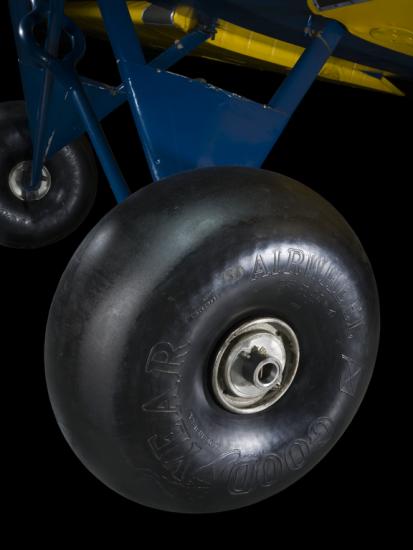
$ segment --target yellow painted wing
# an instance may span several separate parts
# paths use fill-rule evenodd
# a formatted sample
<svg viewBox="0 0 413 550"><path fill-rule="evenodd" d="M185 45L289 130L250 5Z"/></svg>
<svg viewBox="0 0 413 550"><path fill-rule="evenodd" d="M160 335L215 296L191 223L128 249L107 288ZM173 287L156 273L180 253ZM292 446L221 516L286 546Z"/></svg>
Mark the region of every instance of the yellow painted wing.
<svg viewBox="0 0 413 550"><path fill-rule="evenodd" d="M192 55L223 62L267 70L282 71L290 70L296 63L304 50L302 47L248 30L223 20L218 20L216 35L194 51ZM196 15L193 9L185 6L178 7L173 14L170 26L162 25L145 24L143 18L145 11L152 5L148 2L127 2L133 20L139 31L139 35L144 45L154 48L166 48L197 25ZM398 95L405 95L385 77L390 74L369 67L337 58L332 56L320 72L321 78L340 83ZM67 4L66 11L67 15L76 21L85 31L103 37L105 32L99 10L95 2L75 2Z"/></svg>
<svg viewBox="0 0 413 550"><path fill-rule="evenodd" d="M409 56L413 56L413 0L372 0L352 5L321 10L317 8L315 0L307 0L309 8L313 13L337 20L345 26L349 32L365 40Z"/></svg>

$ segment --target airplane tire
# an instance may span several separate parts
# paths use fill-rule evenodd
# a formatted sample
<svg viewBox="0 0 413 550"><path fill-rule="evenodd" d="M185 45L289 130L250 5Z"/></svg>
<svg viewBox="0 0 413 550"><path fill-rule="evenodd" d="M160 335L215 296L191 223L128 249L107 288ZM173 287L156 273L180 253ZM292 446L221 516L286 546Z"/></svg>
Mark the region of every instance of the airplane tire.
<svg viewBox="0 0 413 550"><path fill-rule="evenodd" d="M379 339L379 302L373 273L359 240L338 212L319 195L289 178L268 171L239 168L212 168L181 174L140 190L110 212L85 239L64 272L51 307L45 342L46 379L52 406L61 430L75 453L89 470L110 488L137 503L168 511L188 513L218 512L243 507L272 496L302 477L330 450L352 419L364 395L373 370Z"/></svg>

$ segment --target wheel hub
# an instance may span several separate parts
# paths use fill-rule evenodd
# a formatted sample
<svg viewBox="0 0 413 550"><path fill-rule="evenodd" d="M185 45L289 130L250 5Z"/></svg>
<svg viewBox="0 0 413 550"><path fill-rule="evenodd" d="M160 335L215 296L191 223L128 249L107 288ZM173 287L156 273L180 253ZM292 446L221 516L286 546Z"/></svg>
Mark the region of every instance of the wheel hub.
<svg viewBox="0 0 413 550"><path fill-rule="evenodd" d="M31 190L28 189L31 177L32 165L32 161L22 161L13 167L9 174L9 187L14 196L20 200L25 201L36 201L42 199L49 192L51 185L51 176L49 171L44 165L42 169L40 184L37 189Z"/></svg>
<svg viewBox="0 0 413 550"><path fill-rule="evenodd" d="M290 386L296 374L299 360L299 346L297 338L291 327L281 320L274 318L260 318L243 324L236 329L232 331L220 348L216 357L213 370L213 389L216 397L221 405L228 410L241 414L249 414L265 410L281 398Z"/></svg>

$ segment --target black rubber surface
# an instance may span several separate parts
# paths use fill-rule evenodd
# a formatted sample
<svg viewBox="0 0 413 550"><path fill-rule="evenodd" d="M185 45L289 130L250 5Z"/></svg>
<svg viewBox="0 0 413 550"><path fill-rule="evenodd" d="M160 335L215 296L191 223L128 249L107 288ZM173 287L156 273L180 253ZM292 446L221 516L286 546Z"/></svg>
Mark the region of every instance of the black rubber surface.
<svg viewBox="0 0 413 550"><path fill-rule="evenodd" d="M26 117L24 101L0 103L0 245L17 248L38 248L59 241L74 231L86 217L94 202L97 186L97 172L93 153L86 139L82 138L63 148L51 159L45 163L50 173L52 184L48 194L38 201L22 201L13 195L9 186L9 174L13 167L24 160L32 160L32 147Z"/></svg>
<svg viewBox="0 0 413 550"><path fill-rule="evenodd" d="M372 373L379 339L379 311L376 287L370 264L356 236L335 209L314 192L287 177L263 171L225 167L183 174L139 191L107 215L83 242L63 275L50 312L45 343L46 378L53 408L60 426L71 447L90 471L115 491L142 504L167 510L192 513L221 511L241 507L274 495L304 475L333 445L356 413ZM213 358L220 343L235 326L259 316L274 316L286 321L296 332L302 353L297 375L290 389L271 409L252 415L238 415L224 410L215 402L210 385Z"/></svg>

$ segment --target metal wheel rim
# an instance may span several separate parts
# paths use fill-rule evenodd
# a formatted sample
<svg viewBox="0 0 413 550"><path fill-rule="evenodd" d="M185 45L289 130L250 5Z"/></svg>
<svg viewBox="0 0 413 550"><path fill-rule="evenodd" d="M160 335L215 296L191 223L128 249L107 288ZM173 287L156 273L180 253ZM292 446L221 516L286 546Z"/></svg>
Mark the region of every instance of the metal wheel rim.
<svg viewBox="0 0 413 550"><path fill-rule="evenodd" d="M231 332L219 349L214 362L212 377L212 385L215 396L221 406L230 411L239 414L250 414L260 412L267 409L276 403L289 389L297 373L300 353L298 339L293 329L285 322L276 318L266 317L252 320L242 324Z"/></svg>

